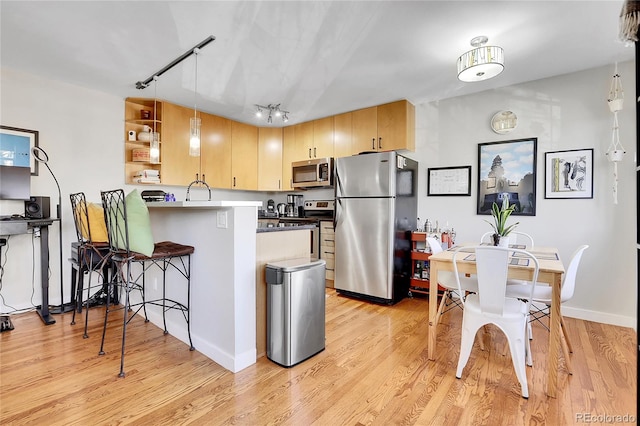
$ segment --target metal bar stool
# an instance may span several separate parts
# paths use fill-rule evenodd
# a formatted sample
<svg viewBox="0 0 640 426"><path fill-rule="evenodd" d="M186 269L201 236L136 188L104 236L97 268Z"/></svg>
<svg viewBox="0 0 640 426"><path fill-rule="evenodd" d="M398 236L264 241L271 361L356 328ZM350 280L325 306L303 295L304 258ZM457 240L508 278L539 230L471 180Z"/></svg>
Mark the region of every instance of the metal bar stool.
<svg viewBox="0 0 640 426"><path fill-rule="evenodd" d="M75 325L76 312L81 313L83 303L85 304L85 324L83 338L88 338L88 312L90 306L100 304L101 293L107 294L112 291L109 279L109 270L112 266L110 259L110 252L104 222L104 215L101 207L86 203L86 198L83 192L69 194L70 198L77 238L76 242L72 243L72 255L70 259L72 267L71 275L72 281L72 294L75 304L71 324ZM102 279L98 283L101 289L92 296L91 295L93 272L97 272ZM85 273L89 276L87 286L87 299L83 302L84 278ZM91 222L94 222L94 233L92 234ZM98 222L91 220L96 218Z"/></svg>
<svg viewBox="0 0 640 426"><path fill-rule="evenodd" d="M142 216L146 216L146 225L150 234L147 206L135 189L125 197L123 189L101 191L101 196L107 228L112 261L116 268L115 282L124 290L124 305L113 309L109 303L109 294L105 314L102 341L99 354L104 355L104 343L109 313L114 310L123 310L123 327L121 349L121 360L119 377L125 377L124 361L127 325L141 309L148 323L146 305L161 306L165 334L167 335L166 312L170 310L179 310L186 321L190 350L195 350L191 339L189 310L190 306L190 262L194 247L167 241L151 244L146 253L141 253L131 232L133 224L128 223L134 218L138 219ZM176 271L186 279L187 285L186 304L166 297L166 271L171 268ZM146 300L145 293L145 272L155 266L162 270L162 297L154 300ZM130 298L132 289L138 291L142 301L133 303ZM136 263L140 268L133 270Z"/></svg>

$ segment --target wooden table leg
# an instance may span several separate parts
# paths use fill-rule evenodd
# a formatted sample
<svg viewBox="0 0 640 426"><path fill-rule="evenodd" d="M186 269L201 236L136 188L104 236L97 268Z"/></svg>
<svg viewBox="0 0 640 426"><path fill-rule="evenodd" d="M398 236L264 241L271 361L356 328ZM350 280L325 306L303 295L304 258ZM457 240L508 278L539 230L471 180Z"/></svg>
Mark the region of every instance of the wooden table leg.
<svg viewBox="0 0 640 426"><path fill-rule="evenodd" d="M550 332L549 343L548 366L547 395L555 398L557 394L558 362L560 347L560 338L561 326L560 322L561 288L561 274L555 274L552 287L552 303L550 309L551 313L550 320Z"/></svg>
<svg viewBox="0 0 640 426"><path fill-rule="evenodd" d="M431 361L435 359L436 336L437 330L436 323L438 306L437 302L438 288L437 284L438 276L438 262L431 262L430 267L429 299L429 325L428 348L428 357Z"/></svg>

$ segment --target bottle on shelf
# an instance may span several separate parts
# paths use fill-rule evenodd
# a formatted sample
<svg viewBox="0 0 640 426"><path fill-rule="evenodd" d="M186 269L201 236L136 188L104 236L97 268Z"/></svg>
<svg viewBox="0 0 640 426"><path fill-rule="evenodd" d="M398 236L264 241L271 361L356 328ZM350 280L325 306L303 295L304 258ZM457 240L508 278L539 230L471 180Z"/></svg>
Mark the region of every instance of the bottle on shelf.
<svg viewBox="0 0 640 426"><path fill-rule="evenodd" d="M415 265L414 274L414 278L421 278L422 276L422 262L418 260L417 260Z"/></svg>

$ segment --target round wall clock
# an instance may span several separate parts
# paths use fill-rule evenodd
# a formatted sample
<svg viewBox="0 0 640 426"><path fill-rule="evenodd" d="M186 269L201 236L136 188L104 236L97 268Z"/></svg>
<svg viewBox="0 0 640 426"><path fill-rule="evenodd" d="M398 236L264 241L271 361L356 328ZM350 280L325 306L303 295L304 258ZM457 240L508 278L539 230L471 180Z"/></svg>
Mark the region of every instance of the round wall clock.
<svg viewBox="0 0 640 426"><path fill-rule="evenodd" d="M508 133L512 131L516 128L517 124L517 118L516 114L511 111L500 111L493 116L491 120L491 127L493 131L499 134L504 134Z"/></svg>

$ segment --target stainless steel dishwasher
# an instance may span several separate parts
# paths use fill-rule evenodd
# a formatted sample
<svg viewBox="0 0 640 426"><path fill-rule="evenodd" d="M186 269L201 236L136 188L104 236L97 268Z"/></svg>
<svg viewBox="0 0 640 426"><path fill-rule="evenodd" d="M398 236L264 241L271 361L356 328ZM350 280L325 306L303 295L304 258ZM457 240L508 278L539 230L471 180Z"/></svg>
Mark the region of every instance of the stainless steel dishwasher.
<svg viewBox="0 0 640 426"><path fill-rule="evenodd" d="M267 357L276 363L285 367L291 367L321 352L325 347L325 260L310 261L306 258L299 258L266 264L267 300Z"/></svg>

